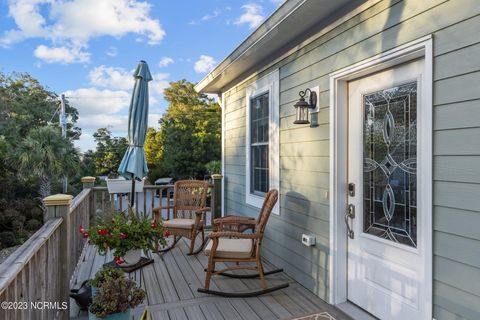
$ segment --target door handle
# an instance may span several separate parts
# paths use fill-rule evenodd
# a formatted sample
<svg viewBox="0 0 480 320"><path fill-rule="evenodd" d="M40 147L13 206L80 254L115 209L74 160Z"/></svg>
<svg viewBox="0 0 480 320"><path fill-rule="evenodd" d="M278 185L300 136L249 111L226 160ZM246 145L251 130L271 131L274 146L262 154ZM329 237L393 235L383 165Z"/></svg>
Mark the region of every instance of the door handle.
<svg viewBox="0 0 480 320"><path fill-rule="evenodd" d="M355 207L353 204L349 204L344 218L347 229L347 236L352 239L354 239L354 232L352 228L349 223L349 218L352 219L356 218L355 217Z"/></svg>

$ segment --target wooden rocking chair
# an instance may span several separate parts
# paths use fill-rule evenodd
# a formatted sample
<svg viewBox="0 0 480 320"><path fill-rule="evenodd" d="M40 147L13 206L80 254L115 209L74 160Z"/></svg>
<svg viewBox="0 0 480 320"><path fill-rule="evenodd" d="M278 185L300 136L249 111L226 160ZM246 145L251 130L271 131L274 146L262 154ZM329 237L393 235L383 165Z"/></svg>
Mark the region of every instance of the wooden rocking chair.
<svg viewBox="0 0 480 320"><path fill-rule="evenodd" d="M205 243L204 226L206 212L211 210L206 206L207 192L209 187L208 182L195 180L179 180L174 185L173 206L168 207L173 208L173 218L163 222L165 229L173 235L173 242L165 248L156 250L160 252L170 251L183 236L191 240L190 249L188 255L197 254L202 250ZM199 233L201 233L202 239L202 243L200 247L194 251L195 241ZM161 207L153 209L154 216L158 220L161 216Z"/></svg>
<svg viewBox="0 0 480 320"><path fill-rule="evenodd" d="M264 271L261 259L261 245L266 225L272 210L278 199L278 190L270 190L267 194L260 212L258 219L238 216L228 216L214 220L215 231L209 235L210 241L205 249L205 254L209 257L206 271L205 288L198 288L199 292L227 297L252 297L271 292L288 287L289 283L285 283L269 288L265 280L265 275L281 272L284 269L278 269L267 272ZM215 291L209 289L211 278L214 275L221 275L236 278L260 278L263 289L255 291L243 292L229 292ZM215 270L215 262L235 262L236 264L218 271ZM259 272L255 274L233 274L226 271L245 269ZM239 265L243 262L255 262L256 266L248 265ZM243 233L244 230L252 229L254 233Z"/></svg>

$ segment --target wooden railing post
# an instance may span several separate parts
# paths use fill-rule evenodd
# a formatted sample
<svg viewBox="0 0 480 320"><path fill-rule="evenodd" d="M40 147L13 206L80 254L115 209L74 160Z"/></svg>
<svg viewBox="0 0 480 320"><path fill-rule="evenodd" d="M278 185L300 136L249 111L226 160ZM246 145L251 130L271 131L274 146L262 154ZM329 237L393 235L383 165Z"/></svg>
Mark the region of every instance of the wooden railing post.
<svg viewBox="0 0 480 320"><path fill-rule="evenodd" d="M70 212L70 205L72 201L72 196L70 195L58 194L47 197L43 199L45 207L47 208L47 219L57 218L61 217L63 220L60 229L60 233L58 259L59 280L58 283L60 287L58 288L59 292L59 303L67 302L67 310L59 310L59 319L69 319L69 305L70 297L69 299L70 285L71 255L70 248L71 236L69 233L71 221Z"/></svg>
<svg viewBox="0 0 480 320"><path fill-rule="evenodd" d="M89 226L93 226L95 221L95 200L93 188L95 183L95 177L90 176L86 176L81 179L81 181L83 184L83 189L90 189L88 211L89 209Z"/></svg>
<svg viewBox="0 0 480 320"><path fill-rule="evenodd" d="M222 190L222 180L223 176L220 174L214 174L211 176L213 183L213 204L212 202L213 210L213 219L221 217L221 212Z"/></svg>

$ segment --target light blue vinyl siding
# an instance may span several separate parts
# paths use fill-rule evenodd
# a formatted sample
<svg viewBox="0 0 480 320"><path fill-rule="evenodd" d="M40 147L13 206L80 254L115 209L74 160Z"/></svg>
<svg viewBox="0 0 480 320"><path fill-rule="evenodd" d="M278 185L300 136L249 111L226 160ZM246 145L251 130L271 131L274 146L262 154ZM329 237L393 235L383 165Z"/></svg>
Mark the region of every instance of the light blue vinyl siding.
<svg viewBox="0 0 480 320"><path fill-rule="evenodd" d="M434 51L433 170L434 284L434 315L436 319L480 319L480 34L480 0L431 0L427 1L409 0L384 0L374 5L287 57L258 76L233 84L223 93L225 113L225 159L226 213L256 216L259 210L245 204L245 90L248 85L263 75L278 68L280 72L280 216L271 216L264 244L264 256L323 299L328 297L329 205L327 195L329 183L329 74L377 54L429 34L433 34ZM320 88L318 127L294 125L294 105L300 90L315 86ZM317 238L317 246L308 248L300 243L302 233L313 233Z"/></svg>

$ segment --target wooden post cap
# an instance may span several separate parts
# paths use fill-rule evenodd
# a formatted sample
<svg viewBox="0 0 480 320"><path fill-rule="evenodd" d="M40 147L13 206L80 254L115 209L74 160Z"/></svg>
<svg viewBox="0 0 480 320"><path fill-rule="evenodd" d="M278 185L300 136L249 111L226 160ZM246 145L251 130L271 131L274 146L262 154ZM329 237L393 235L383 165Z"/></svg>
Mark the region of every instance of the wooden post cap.
<svg viewBox="0 0 480 320"><path fill-rule="evenodd" d="M95 177L89 176L85 176L87 177L82 177L81 180L82 183L94 183L96 179Z"/></svg>
<svg viewBox="0 0 480 320"><path fill-rule="evenodd" d="M210 176L212 177L211 178L215 180L221 179L224 177L220 174L214 174Z"/></svg>
<svg viewBox="0 0 480 320"><path fill-rule="evenodd" d="M73 196L72 195L60 194L55 194L57 195L52 195L47 197L43 199L44 204L46 207L53 206L68 206L71 204Z"/></svg>

